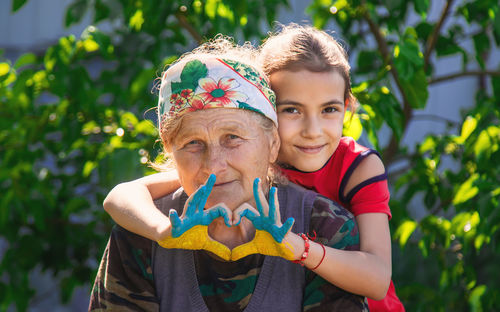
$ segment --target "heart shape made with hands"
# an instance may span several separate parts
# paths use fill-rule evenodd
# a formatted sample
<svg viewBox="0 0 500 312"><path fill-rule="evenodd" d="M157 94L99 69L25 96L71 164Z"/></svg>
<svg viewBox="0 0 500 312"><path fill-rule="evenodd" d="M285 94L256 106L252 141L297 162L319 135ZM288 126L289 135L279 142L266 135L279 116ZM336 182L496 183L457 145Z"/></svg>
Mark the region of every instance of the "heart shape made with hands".
<svg viewBox="0 0 500 312"><path fill-rule="evenodd" d="M280 220L277 196L275 187L271 187L268 205L262 190L259 177L254 180L253 193L257 207L257 210L248 204L244 204L233 212L223 205L218 205L205 210L204 207L215 182L215 175L211 175L206 183L190 196L184 207L183 215L179 217L175 209L171 210L169 216L172 226L172 235L158 242L161 247L173 249L207 250L227 261L235 261L251 254L261 254L281 257L288 260L294 260L293 246L282 240L294 224L294 218L288 218L283 225ZM231 249L220 242L211 238L208 233L208 225L218 217L224 218L226 226L238 226L244 216L251 221L256 230L254 237L251 241ZM232 225L230 220L237 219L236 224ZM267 217L264 211L268 212Z"/></svg>

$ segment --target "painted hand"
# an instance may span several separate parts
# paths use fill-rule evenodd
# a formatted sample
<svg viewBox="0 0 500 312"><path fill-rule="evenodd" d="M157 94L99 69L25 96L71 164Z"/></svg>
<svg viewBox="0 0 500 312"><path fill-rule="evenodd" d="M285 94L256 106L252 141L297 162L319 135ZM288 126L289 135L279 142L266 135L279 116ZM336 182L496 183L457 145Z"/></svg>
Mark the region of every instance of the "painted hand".
<svg viewBox="0 0 500 312"><path fill-rule="evenodd" d="M231 252L228 247L210 238L208 234L208 225L215 219L222 216L227 226L231 226L229 215L231 214L230 210L226 207L222 205L217 205L205 210L204 207L209 196L216 179L215 175L211 174L205 185L201 186L196 192L192 194L185 204L182 216L180 217L175 209L170 210L169 216L172 226L172 235L158 242L161 247L168 248L198 250L203 249L212 252L222 258L228 260L231 258Z"/></svg>
<svg viewBox="0 0 500 312"><path fill-rule="evenodd" d="M256 229L256 233L253 240L237 247L232 250L231 260L237 260L251 254L258 253L273 256L278 256L290 260L294 259L293 249L291 245L283 241L284 237L290 230L294 223L294 218L288 218L283 225L281 224L278 201L275 187L271 188L269 196L269 205L267 202L260 186L260 179L256 178L254 182L253 190L255 201L257 206L257 210L249 205L242 206L235 211L239 218L238 225L241 220L241 217L245 217L251 221Z"/></svg>

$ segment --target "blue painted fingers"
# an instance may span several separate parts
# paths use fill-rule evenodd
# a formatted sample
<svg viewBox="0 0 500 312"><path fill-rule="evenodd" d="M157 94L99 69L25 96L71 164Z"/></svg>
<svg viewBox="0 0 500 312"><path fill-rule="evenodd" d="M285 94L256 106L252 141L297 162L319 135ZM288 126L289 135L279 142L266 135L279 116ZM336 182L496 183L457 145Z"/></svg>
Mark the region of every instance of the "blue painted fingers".
<svg viewBox="0 0 500 312"><path fill-rule="evenodd" d="M276 187L271 187L269 195L269 204L266 203L265 197L260 188L260 179L258 178L254 180L253 189L253 193L259 216L253 211L248 209L241 215L248 218L253 224L256 229L266 231L271 234L278 243L281 243L286 234L289 232L294 222L294 218L288 218L283 225L280 219L278 201L277 203ZM266 217L266 212L268 213Z"/></svg>
<svg viewBox="0 0 500 312"><path fill-rule="evenodd" d="M176 238L180 236L185 232L197 225L203 225L207 226L215 219L222 216L227 226L231 226L231 224L227 209L219 205L206 210L204 208L216 180L215 174L211 174L208 179L205 185L202 186L190 196L185 205L183 215L180 217L175 209L170 209L169 216L172 226L172 237Z"/></svg>

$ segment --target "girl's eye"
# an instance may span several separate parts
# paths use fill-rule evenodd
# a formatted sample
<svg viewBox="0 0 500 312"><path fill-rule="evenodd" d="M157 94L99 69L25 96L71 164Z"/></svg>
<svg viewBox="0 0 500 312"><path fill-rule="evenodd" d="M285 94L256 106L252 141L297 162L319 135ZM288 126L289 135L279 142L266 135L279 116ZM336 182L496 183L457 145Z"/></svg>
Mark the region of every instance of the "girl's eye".
<svg viewBox="0 0 500 312"><path fill-rule="evenodd" d="M294 107L287 107L281 110L283 111L281 112L293 114L297 114L298 112L298 110Z"/></svg>
<svg viewBox="0 0 500 312"><path fill-rule="evenodd" d="M326 113L333 113L337 111L338 111L336 107L330 106L331 107L326 107L323 111Z"/></svg>

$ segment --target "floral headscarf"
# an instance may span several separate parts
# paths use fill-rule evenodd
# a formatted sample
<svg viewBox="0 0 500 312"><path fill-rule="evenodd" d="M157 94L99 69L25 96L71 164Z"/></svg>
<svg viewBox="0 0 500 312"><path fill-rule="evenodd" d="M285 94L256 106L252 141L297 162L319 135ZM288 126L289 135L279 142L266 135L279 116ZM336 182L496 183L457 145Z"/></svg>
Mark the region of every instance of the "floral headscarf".
<svg viewBox="0 0 500 312"><path fill-rule="evenodd" d="M212 108L239 108L257 112L272 120L277 125L275 94L270 88L267 82L256 69L243 63L226 59L220 59L215 57L192 60L175 64L168 69L163 75L159 94L158 109L158 119L160 131L163 131L162 126L166 119L173 117L180 113Z"/></svg>

